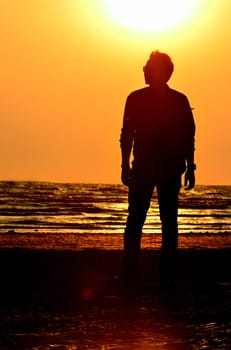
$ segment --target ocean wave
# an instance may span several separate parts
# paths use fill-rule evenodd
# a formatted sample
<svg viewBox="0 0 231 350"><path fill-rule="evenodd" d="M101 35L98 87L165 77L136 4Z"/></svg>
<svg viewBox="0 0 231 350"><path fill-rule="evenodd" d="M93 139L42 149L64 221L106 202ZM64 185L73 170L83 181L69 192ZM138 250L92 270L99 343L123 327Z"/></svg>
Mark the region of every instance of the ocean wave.
<svg viewBox="0 0 231 350"><path fill-rule="evenodd" d="M6 232L10 230L27 232L46 231L52 234L61 234L84 234L98 233L107 234L112 232L118 234L122 233L124 229L127 215L127 187L120 185L51 183L43 182L0 182L0 232ZM181 191L179 198L179 213L178 220L180 233L192 231L196 234L201 231L204 235L207 231L218 232L231 231L231 186L196 186L193 191ZM147 216L144 228L144 232L157 234L161 229L156 190L153 195L153 200Z"/></svg>

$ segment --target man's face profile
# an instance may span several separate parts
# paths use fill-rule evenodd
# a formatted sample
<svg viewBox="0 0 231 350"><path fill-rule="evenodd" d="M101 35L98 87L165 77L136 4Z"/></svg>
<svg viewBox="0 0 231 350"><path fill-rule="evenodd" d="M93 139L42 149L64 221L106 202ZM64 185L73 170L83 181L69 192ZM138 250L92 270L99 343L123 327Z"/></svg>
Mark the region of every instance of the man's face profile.
<svg viewBox="0 0 231 350"><path fill-rule="evenodd" d="M169 56L158 51L154 51L156 52L152 52L146 64L143 68L145 83L151 85L161 85L166 84L170 77L173 71L173 65Z"/></svg>
<svg viewBox="0 0 231 350"><path fill-rule="evenodd" d="M152 64L147 63L147 65L143 67L144 76L145 80L145 83L151 85L162 85L166 83L169 79L169 73L164 64L160 62L155 62L155 63L151 65Z"/></svg>

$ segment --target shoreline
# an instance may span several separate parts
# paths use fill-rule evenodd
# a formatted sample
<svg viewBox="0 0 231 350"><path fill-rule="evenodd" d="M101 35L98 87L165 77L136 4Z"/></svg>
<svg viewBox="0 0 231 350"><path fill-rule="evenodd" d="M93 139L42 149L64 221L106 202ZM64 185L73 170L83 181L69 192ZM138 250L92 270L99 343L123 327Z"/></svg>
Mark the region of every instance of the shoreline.
<svg viewBox="0 0 231 350"><path fill-rule="evenodd" d="M43 250L75 251L88 250L94 248L98 250L117 251L123 249L123 233L117 233L83 232L79 233L75 232L56 232L58 231L50 232L39 230L33 232L29 231L20 231L11 229L6 232L0 232L0 249L10 249ZM216 250L225 249L231 249L231 233L227 231L222 231L218 233L208 232L204 233L198 232L179 233L178 238L178 244L179 250L208 250L212 249ZM146 250L160 250L162 242L162 237L161 233L150 233L142 232L141 249Z"/></svg>

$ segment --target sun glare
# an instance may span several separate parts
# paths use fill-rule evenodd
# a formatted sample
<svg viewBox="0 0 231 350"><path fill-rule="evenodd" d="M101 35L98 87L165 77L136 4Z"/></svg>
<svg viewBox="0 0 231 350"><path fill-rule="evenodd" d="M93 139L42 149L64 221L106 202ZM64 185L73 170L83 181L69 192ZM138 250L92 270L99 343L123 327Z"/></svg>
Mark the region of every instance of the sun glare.
<svg viewBox="0 0 231 350"><path fill-rule="evenodd" d="M194 16L196 12L196 6L200 0L102 0L102 3L113 19L121 25L131 30L146 32L161 32L169 30L178 26L187 21L189 18Z"/></svg>

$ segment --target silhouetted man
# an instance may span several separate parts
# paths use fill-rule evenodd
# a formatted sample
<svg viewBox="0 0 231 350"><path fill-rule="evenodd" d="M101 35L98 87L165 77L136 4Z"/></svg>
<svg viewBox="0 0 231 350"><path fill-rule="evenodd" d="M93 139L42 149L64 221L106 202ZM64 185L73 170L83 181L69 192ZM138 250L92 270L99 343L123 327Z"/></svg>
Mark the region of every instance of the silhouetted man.
<svg viewBox="0 0 231 350"><path fill-rule="evenodd" d="M178 238L177 221L178 197L181 185L181 176L185 171L185 185L188 189L192 189L195 183L194 144L195 127L193 115L187 97L181 93L170 88L167 83L172 74L174 67L170 57L166 54L155 50L150 56L143 69L145 81L149 86L133 92L127 98L125 107L123 123L120 140L122 156L122 173L121 177L123 184L129 187L128 202L128 215L124 237L124 275L129 279L136 278L139 266L139 257L142 229L144 224L154 188L157 188L158 199L162 229L162 245L160 266L161 282L167 284L172 282L176 258ZM130 164L131 152L133 155L132 168Z"/></svg>

